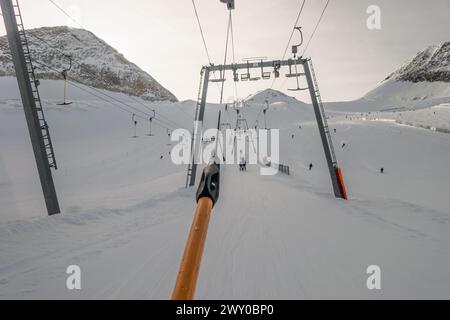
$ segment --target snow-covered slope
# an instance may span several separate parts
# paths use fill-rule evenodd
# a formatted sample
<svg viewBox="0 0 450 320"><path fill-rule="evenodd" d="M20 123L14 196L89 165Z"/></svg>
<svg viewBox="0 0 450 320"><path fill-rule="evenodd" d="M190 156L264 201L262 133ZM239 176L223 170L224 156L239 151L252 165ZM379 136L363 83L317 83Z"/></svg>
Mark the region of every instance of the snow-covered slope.
<svg viewBox="0 0 450 320"><path fill-rule="evenodd" d="M212 215L197 290L197 299L284 299L347 298L369 299L394 298L450 298L450 198L447 194L450 187L450 135L401 126L387 122L368 122L334 118L329 120L337 155L350 196L349 202L334 199L315 121L306 121L292 104L289 109L270 109L267 118L269 127L280 128L281 163L291 166L292 176L259 176L259 166L249 166L249 171L241 174L235 166L223 166L221 176L221 195ZM173 165L170 159L166 129L154 126L155 137L147 137L148 122L138 121L138 138L132 138L133 126L129 115L81 91L70 89L74 104L69 107L57 106L61 81L43 81L41 90L60 168L54 175L63 213L50 218L46 215L23 113L13 78L1 78L0 91L0 138L2 149L0 156L0 298L135 299L170 299L195 205L195 189L184 189L186 168ZM160 113L183 126L191 129L195 103L190 101L182 103L157 102L150 105ZM80 265L82 290L66 290L67 266ZM382 290L367 290L368 265L380 265ZM251 124L258 116L261 124L260 105L249 106L240 110ZM206 128L216 127L218 105L207 105ZM237 114L230 109L222 114L225 121L234 122ZM116 99L132 104L126 94L112 93ZM314 163L314 170L308 171L308 163ZM385 167L385 174L379 174L380 167Z"/></svg>
<svg viewBox="0 0 450 320"><path fill-rule="evenodd" d="M408 82L391 79L385 82L381 85L367 94L364 98L359 101L362 104L366 103L369 107L367 111L381 110L380 111L417 109L424 108L443 103L447 103L450 102L450 83L440 82Z"/></svg>
<svg viewBox="0 0 450 320"><path fill-rule="evenodd" d="M134 64L130 62L116 50L90 32L82 29L76 29L63 26L64 27L49 27L27 30L28 38L33 59L43 64L36 64L38 78L43 79L62 79L60 72L69 67L70 61L64 54L71 56L74 62L69 74L69 78L80 83L98 88L107 88L111 90L141 97L146 100L153 101L161 101L165 100L176 101L176 97L170 92L159 84L154 78ZM6 36L2 36L0 40L0 76L11 76L15 75L11 60L4 57L10 54L1 48L8 48Z"/></svg>

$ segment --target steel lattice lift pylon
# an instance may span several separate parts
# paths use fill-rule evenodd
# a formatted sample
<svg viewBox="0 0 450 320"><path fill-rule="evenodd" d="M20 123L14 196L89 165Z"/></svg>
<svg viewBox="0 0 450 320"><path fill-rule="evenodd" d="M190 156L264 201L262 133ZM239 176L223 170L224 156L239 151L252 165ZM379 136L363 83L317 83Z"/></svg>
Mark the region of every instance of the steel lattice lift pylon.
<svg viewBox="0 0 450 320"><path fill-rule="evenodd" d="M222 71L220 72L233 71L235 81L239 81L238 70L245 70L245 79L252 77L249 74L251 69L256 69L263 70L267 68L273 68L273 72L278 78L280 67L287 67L291 70L301 65L305 71L302 73L296 72L295 77L305 76L308 86L305 90L309 90L313 107L321 138L328 166L333 188L334 194L337 198L347 199L346 191L342 177L341 169L339 168L335 153L317 81L311 59L299 58L293 58L295 59L267 61L261 61L222 65L214 65L204 66L201 71L201 79L199 93L197 101L191 147L192 154L188 169L186 181L186 187L195 186L197 165L196 160L198 156L203 125L206 101L210 76L211 72Z"/></svg>
<svg viewBox="0 0 450 320"><path fill-rule="evenodd" d="M51 168L57 170L57 165L52 142L50 137L49 128L44 113L38 88L39 82L36 78L33 64L26 35L18 0L0 0L0 3L6 28L9 45L15 69L31 141L47 209L49 215L60 213L60 209L52 176Z"/></svg>

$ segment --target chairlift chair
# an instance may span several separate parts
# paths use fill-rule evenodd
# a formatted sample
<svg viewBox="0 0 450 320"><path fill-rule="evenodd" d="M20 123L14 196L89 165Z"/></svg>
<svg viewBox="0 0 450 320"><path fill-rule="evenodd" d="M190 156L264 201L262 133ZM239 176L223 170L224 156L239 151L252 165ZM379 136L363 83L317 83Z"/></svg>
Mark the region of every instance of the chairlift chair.
<svg viewBox="0 0 450 320"><path fill-rule="evenodd" d="M256 79L251 77L250 68L250 63L247 59L247 72L243 74L241 74L241 81L253 81Z"/></svg>
<svg viewBox="0 0 450 320"><path fill-rule="evenodd" d="M271 72L265 72L264 69L263 64L263 60L261 60L261 77L263 80L267 80L271 78Z"/></svg>
<svg viewBox="0 0 450 320"><path fill-rule="evenodd" d="M302 73L300 73L296 71L294 72L292 72L292 68L293 64L296 70L297 68L297 64L295 60L294 63L291 59L289 62L289 73L285 75L288 78L297 78L306 74Z"/></svg>
<svg viewBox="0 0 450 320"><path fill-rule="evenodd" d="M250 74L248 73L243 73L245 74L241 74L241 81L248 81L250 78Z"/></svg>
<svg viewBox="0 0 450 320"><path fill-rule="evenodd" d="M221 83L226 81L226 79L224 78L214 78L216 79L211 79L210 82L217 83Z"/></svg>
<svg viewBox="0 0 450 320"><path fill-rule="evenodd" d="M237 73L237 69L233 68L233 78L234 82L239 82L239 74Z"/></svg>
<svg viewBox="0 0 450 320"><path fill-rule="evenodd" d="M215 83L222 83L226 81L225 76L225 70L221 69L223 70L220 70L220 78L216 78L210 79L210 82Z"/></svg>
<svg viewBox="0 0 450 320"><path fill-rule="evenodd" d="M262 74L262 78L263 80L267 80L271 79L271 72L263 72Z"/></svg>

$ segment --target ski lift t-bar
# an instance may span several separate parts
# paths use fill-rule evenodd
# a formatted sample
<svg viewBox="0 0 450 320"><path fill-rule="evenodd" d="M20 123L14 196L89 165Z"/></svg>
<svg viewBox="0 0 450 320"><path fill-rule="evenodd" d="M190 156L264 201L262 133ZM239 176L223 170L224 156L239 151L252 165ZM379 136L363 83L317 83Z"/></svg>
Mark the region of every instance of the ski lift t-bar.
<svg viewBox="0 0 450 320"><path fill-rule="evenodd" d="M200 268L201 261L204 249L212 209L219 198L220 168L218 164L214 162L204 169L200 183L196 194L197 206L185 248L172 297L173 300L192 300L195 295L196 286Z"/></svg>
<svg viewBox="0 0 450 320"><path fill-rule="evenodd" d="M303 38L302 27L295 27L294 29L299 31L301 39L300 43L297 45L293 45L292 48L292 53L294 56L295 59L296 57L298 52L298 48L302 45L304 40Z"/></svg>

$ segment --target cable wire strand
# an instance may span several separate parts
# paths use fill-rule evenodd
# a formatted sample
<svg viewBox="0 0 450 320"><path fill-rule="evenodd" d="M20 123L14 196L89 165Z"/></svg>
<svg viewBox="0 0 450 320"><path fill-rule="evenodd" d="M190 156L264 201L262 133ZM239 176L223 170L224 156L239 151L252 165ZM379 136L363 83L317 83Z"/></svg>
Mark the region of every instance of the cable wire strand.
<svg viewBox="0 0 450 320"><path fill-rule="evenodd" d="M230 30L231 24L231 9L229 12L228 24L227 27L226 41L224 57L224 61L223 66L225 66L226 65L228 49L229 37ZM225 76L225 70L222 70L221 73L222 84L221 87L220 104L224 103L223 102L223 97L224 85L225 81L223 81Z"/></svg>
<svg viewBox="0 0 450 320"><path fill-rule="evenodd" d="M305 5L306 4L306 0L303 0L298 14L296 20L294 24L294 28L292 28L292 32L291 33L287 44L281 60L284 60L288 51L290 43L291 43L293 36L295 32L295 27L297 27L302 13Z"/></svg>
<svg viewBox="0 0 450 320"><path fill-rule="evenodd" d="M290 43L291 43L293 36L295 32L295 28L298 24L306 3L306 0L303 0L302 2L293 27L289 38L281 60L284 60L288 51ZM266 94L265 100L267 100L269 96L270 92L273 88L278 78L274 78L269 89ZM264 103L263 103L257 116L253 126L255 126L259 119L262 113L265 106Z"/></svg>
<svg viewBox="0 0 450 320"><path fill-rule="evenodd" d="M231 36L232 52L233 64L236 64L235 53L235 45L234 38L233 21L232 16L230 10L230 20ZM238 96L237 81L234 81L235 95L235 100L237 100Z"/></svg>
<svg viewBox="0 0 450 320"><path fill-rule="evenodd" d="M197 7L194 0L191 0L192 3L196 18L200 33L202 38L203 44L208 61L209 65L212 65L211 57L209 52L205 37L202 26L199 16L198 12ZM213 77L216 78L216 73L214 70L213 75ZM220 92L220 87L218 83L217 82L217 87Z"/></svg>
<svg viewBox="0 0 450 320"><path fill-rule="evenodd" d="M206 42L202 26L200 20L197 8L194 0L192 0L192 2L195 14L200 32L203 42L204 47L207 57L209 64L211 64L211 60L208 48Z"/></svg>
<svg viewBox="0 0 450 320"><path fill-rule="evenodd" d="M308 41L304 51L303 54L304 55L305 55L314 36L315 35L318 28L324 16L325 12L327 9L331 0L327 0L327 1L324 8L316 25L315 28Z"/></svg>
<svg viewBox="0 0 450 320"><path fill-rule="evenodd" d="M50 2L60 11L67 17L72 21L79 26L84 29L87 29L82 25L70 15L63 9L54 1L53 0L49 0L49 2Z"/></svg>

